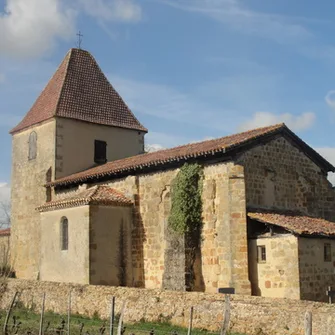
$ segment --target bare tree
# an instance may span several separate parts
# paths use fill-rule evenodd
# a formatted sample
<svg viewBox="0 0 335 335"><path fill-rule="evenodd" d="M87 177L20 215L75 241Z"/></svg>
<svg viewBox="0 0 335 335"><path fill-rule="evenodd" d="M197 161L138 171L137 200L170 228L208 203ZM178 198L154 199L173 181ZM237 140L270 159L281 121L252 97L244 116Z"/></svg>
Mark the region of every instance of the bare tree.
<svg viewBox="0 0 335 335"><path fill-rule="evenodd" d="M13 268L11 264L10 253L10 242L9 235L5 235L1 237L0 244L0 292L5 280L9 277L13 277L14 273ZM0 229L9 228L10 226L10 201L0 201Z"/></svg>
<svg viewBox="0 0 335 335"><path fill-rule="evenodd" d="M10 202L0 201L0 228L6 228L10 226Z"/></svg>

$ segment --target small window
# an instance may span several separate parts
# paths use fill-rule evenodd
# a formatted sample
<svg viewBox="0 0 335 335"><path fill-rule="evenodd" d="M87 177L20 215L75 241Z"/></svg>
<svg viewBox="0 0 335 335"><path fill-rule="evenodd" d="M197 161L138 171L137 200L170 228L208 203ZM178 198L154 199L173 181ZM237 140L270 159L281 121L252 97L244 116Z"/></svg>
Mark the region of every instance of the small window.
<svg viewBox="0 0 335 335"><path fill-rule="evenodd" d="M37 136L36 132L32 132L29 136L29 148L28 159L31 160L35 159L37 155Z"/></svg>
<svg viewBox="0 0 335 335"><path fill-rule="evenodd" d="M264 246L257 246L257 259L258 263L265 263L266 261L266 247Z"/></svg>
<svg viewBox="0 0 335 335"><path fill-rule="evenodd" d="M331 253L331 244L329 243L325 243L324 246L324 261L327 262L331 262L332 258Z"/></svg>
<svg viewBox="0 0 335 335"><path fill-rule="evenodd" d="M106 163L107 159L107 155L106 151L107 147L107 143L105 141L95 140L94 160L94 162L98 164L102 164Z"/></svg>
<svg viewBox="0 0 335 335"><path fill-rule="evenodd" d="M64 216L61 220L61 250L68 250L68 219L65 217Z"/></svg>

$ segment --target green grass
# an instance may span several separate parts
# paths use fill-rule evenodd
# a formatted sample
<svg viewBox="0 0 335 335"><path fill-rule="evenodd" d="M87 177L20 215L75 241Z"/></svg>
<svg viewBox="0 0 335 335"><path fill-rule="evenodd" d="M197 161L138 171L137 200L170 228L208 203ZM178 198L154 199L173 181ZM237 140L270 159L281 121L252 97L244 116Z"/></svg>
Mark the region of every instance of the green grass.
<svg viewBox="0 0 335 335"><path fill-rule="evenodd" d="M21 335L25 335L29 332L33 335L37 335L39 331L40 315L24 308L15 308L11 315L7 329L10 335L16 334ZM71 315L70 330L71 335L109 335L109 320L100 320L97 316L90 318L78 315ZM155 335L171 335L175 334L182 335L187 335L187 330L188 329L172 325L167 322L141 322L134 324L124 324L125 328L124 335L129 335L133 334L138 335L149 335L153 330ZM44 315L44 322L43 329L45 335L67 335L67 316L56 314L52 312L46 312ZM218 335L219 331L214 333L201 329L192 329L192 335L200 335L213 334ZM0 326L2 331L6 315L6 312L0 310ZM114 329L114 335L116 335L118 323L116 318ZM14 316L16 319L16 324L20 323L18 327L15 327ZM238 334L230 334L233 335L240 335Z"/></svg>

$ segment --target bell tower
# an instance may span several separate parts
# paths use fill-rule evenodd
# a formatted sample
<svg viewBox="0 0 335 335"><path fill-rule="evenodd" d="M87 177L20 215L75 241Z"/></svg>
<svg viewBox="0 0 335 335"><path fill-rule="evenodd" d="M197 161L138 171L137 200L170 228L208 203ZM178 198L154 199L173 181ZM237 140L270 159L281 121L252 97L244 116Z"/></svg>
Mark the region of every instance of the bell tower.
<svg viewBox="0 0 335 335"><path fill-rule="evenodd" d="M44 185L48 182L115 160L133 156L144 152L144 135L148 132L137 119L120 96L104 75L96 61L90 53L81 49L71 49L67 54L54 74L32 107L19 124L11 130L12 138L12 187L11 200L12 204L11 221L11 252L12 262L18 278L39 279L40 243L40 217L35 208L52 199Z"/></svg>

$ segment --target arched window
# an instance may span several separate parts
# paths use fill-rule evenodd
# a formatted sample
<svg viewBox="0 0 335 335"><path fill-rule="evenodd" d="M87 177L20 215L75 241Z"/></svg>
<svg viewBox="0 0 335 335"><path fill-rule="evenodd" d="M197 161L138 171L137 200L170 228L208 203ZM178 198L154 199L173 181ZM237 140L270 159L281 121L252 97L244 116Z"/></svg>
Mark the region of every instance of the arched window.
<svg viewBox="0 0 335 335"><path fill-rule="evenodd" d="M68 219L65 217L64 216L61 220L61 250L68 250Z"/></svg>
<svg viewBox="0 0 335 335"><path fill-rule="evenodd" d="M29 152L28 156L29 160L32 160L36 158L37 152L37 136L36 132L32 132L29 136Z"/></svg>

